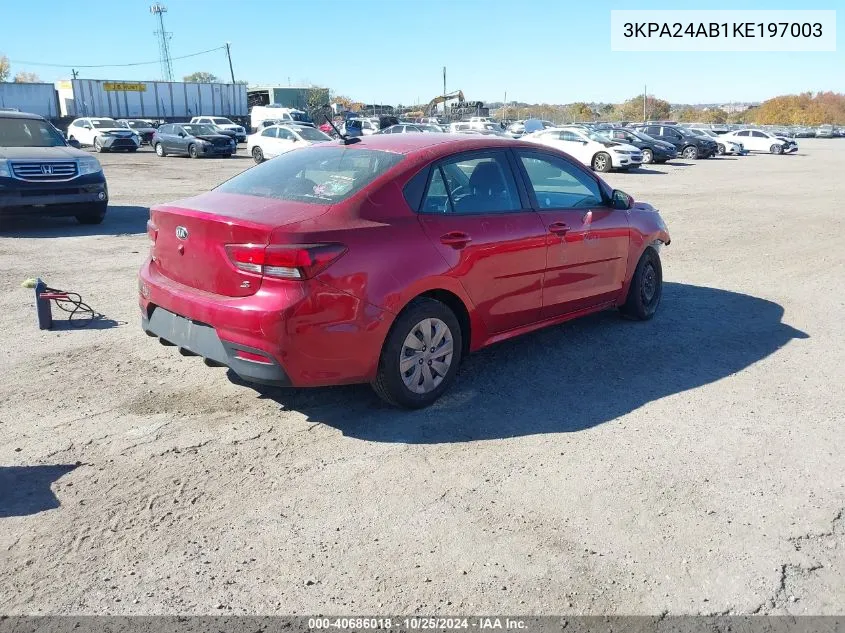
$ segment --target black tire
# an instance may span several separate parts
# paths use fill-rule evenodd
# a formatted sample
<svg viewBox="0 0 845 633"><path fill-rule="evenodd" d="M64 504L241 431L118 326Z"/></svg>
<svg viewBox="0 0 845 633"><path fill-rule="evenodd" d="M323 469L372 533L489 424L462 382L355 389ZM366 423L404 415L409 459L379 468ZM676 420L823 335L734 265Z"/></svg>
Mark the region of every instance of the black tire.
<svg viewBox="0 0 845 633"><path fill-rule="evenodd" d="M593 157L592 164L593 170L599 172L609 172L612 168L612 160L609 154L605 152L600 152Z"/></svg>
<svg viewBox="0 0 845 633"><path fill-rule="evenodd" d="M683 158L690 159L694 160L699 158L699 153L698 148L693 145L690 145L683 148L682 153Z"/></svg>
<svg viewBox="0 0 845 633"><path fill-rule="evenodd" d="M100 153L104 153L106 150L102 145L98 137L95 137L93 141L93 148L95 152Z"/></svg>
<svg viewBox="0 0 845 633"><path fill-rule="evenodd" d="M773 144L770 149L770 153L778 155L783 154L783 146L778 144Z"/></svg>
<svg viewBox="0 0 845 633"><path fill-rule="evenodd" d="M642 160L643 164L650 164L654 162L654 158L652 150L647 148L642 150Z"/></svg>
<svg viewBox="0 0 845 633"><path fill-rule="evenodd" d="M457 318L450 308L438 301L428 298L418 298L410 303L400 314L393 324L383 346L379 362L376 379L370 384L378 396L391 405L411 409L423 408L432 404L447 390L454 379L461 360L463 347L462 332ZM452 361L441 382L432 390L423 394L413 392L405 385L400 368L400 360L406 338L420 322L429 318L436 318L446 324L452 337Z"/></svg>
<svg viewBox="0 0 845 633"><path fill-rule="evenodd" d="M195 144L194 145L193 143L189 145L188 150L188 154L190 158L195 159L199 157L199 153Z"/></svg>
<svg viewBox="0 0 845 633"><path fill-rule="evenodd" d="M128 152L132 153L137 151L138 147L134 147L132 148L128 148Z"/></svg>
<svg viewBox="0 0 845 633"><path fill-rule="evenodd" d="M657 159L653 161L656 164L664 164L666 163L668 159Z"/></svg>
<svg viewBox="0 0 845 633"><path fill-rule="evenodd" d="M157 143L154 148L156 153L159 157L163 157L167 156L167 154L164 148L162 143Z"/></svg>
<svg viewBox="0 0 845 633"><path fill-rule="evenodd" d="M265 159L261 147L255 146L252 150L252 156L256 164L262 163Z"/></svg>
<svg viewBox="0 0 845 633"><path fill-rule="evenodd" d="M107 202L99 202L88 205L84 205L86 210L83 212L75 215L78 222L85 225L94 225L101 224L103 221L107 212Z"/></svg>
<svg viewBox="0 0 845 633"><path fill-rule="evenodd" d="M658 253L654 248L648 247L641 257L634 273L625 304L620 307L622 314L629 318L639 320L650 320L656 312L662 296L662 267Z"/></svg>
<svg viewBox="0 0 845 633"><path fill-rule="evenodd" d="M717 154L721 156L726 154L726 147L722 144L718 144L717 147Z"/></svg>

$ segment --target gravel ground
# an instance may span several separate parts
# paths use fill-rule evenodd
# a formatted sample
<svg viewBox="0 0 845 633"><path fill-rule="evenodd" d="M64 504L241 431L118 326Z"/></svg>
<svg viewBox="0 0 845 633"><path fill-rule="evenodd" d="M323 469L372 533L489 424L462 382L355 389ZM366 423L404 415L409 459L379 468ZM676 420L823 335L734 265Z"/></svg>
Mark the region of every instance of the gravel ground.
<svg viewBox="0 0 845 633"><path fill-rule="evenodd" d="M158 159L150 150L102 157L112 195L111 212L102 226L82 227L69 220L3 223L0 240L0 614L150 614L477 613L548 614L845 613L845 389L843 325L845 141L808 139L795 156L758 155L676 163L608 177L610 183L660 207L674 239L663 255L666 286L660 314L650 323L628 322L609 312L510 341L470 357L450 394L430 409L411 413L387 408L364 386L304 391L256 390L148 338L139 330L135 275L148 249L145 227L148 205L198 193L253 164L246 156L218 160ZM109 319L93 329L38 331L31 292L18 284L34 276L79 293Z"/></svg>

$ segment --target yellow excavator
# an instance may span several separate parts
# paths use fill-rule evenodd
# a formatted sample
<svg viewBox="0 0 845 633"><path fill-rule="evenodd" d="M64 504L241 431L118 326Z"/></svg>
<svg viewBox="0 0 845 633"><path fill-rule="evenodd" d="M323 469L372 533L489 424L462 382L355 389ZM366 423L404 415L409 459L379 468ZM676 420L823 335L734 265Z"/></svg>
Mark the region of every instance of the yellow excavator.
<svg viewBox="0 0 845 633"><path fill-rule="evenodd" d="M456 101L462 103L466 100L462 91L458 90L444 95L437 96L429 102L425 109L425 113L426 117L435 115L436 113L435 109L438 104L450 101ZM446 113L447 108L444 108L444 113Z"/></svg>

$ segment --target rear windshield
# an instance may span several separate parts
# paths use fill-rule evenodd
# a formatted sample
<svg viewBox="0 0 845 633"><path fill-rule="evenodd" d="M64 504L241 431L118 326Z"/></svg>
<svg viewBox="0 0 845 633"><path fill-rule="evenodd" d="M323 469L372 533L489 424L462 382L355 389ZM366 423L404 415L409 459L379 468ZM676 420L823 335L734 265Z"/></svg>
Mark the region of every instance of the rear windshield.
<svg viewBox="0 0 845 633"><path fill-rule="evenodd" d="M332 204L348 198L401 161L404 156L390 152L344 147L310 147L288 152L250 169L222 184L216 191L319 204Z"/></svg>

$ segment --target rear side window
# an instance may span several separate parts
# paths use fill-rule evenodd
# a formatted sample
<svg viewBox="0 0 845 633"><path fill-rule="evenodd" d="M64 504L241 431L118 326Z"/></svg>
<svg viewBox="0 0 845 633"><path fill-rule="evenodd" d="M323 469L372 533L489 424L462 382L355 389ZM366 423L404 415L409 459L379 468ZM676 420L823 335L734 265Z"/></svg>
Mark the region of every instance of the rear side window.
<svg viewBox="0 0 845 633"><path fill-rule="evenodd" d="M432 174L422 207L422 212L464 214L512 212L521 210L521 204L515 180L506 156L501 152L483 152L461 157L455 157L442 162L432 170Z"/></svg>
<svg viewBox="0 0 845 633"><path fill-rule="evenodd" d="M345 147L312 147L286 153L272 160L253 167L219 186L216 190L221 192L311 203L324 205L339 202L351 196L404 159L402 155L389 152Z"/></svg>

